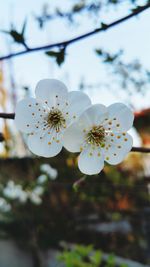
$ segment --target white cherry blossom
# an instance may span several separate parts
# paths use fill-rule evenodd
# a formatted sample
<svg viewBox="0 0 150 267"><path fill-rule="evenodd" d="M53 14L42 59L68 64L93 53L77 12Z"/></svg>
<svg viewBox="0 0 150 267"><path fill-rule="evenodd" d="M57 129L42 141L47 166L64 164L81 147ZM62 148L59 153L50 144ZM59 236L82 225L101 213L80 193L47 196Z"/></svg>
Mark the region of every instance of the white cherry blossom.
<svg viewBox="0 0 150 267"><path fill-rule="evenodd" d="M100 104L93 105L83 112L79 119L68 128L65 133L63 143L65 148L71 152L81 152L78 159L78 164L80 171L85 174L92 175L97 174L103 169L104 165L104 160L110 164L115 165L121 162L126 156L131 149L133 141L131 136L127 132L132 126L134 117L132 111L125 105L121 103L116 103L106 107Z"/></svg>
<svg viewBox="0 0 150 267"><path fill-rule="evenodd" d="M52 157L56 155L61 151L62 147L62 141L63 135L68 126L75 121L83 111L91 105L91 102L88 96L82 92L78 91L74 91L68 92L66 86L61 82L57 80L53 79L45 79L38 82L35 91L36 98L30 98L28 97L18 102L16 109L15 116L15 122L18 129L28 135L27 143L29 148L34 154L45 157Z"/></svg>

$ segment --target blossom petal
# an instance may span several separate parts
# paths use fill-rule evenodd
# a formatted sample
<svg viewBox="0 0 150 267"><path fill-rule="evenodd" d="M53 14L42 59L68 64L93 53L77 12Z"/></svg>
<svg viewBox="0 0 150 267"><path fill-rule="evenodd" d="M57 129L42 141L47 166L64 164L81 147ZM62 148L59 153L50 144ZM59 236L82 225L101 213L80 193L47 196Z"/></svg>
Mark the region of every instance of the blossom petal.
<svg viewBox="0 0 150 267"><path fill-rule="evenodd" d="M131 149L133 144L133 140L131 136L129 134L125 133L121 134L114 134L114 137L110 136L106 138L106 146L104 149L105 157L105 161L106 161L111 164L114 165L118 164L124 160L124 159L127 155Z"/></svg>
<svg viewBox="0 0 150 267"><path fill-rule="evenodd" d="M107 109L104 105L100 104L96 104L94 105L93 105L83 112L78 121L78 124L81 129L86 129L92 126L96 125L100 125L103 121L108 115Z"/></svg>
<svg viewBox="0 0 150 267"><path fill-rule="evenodd" d="M15 112L15 123L18 129L23 132L28 133L30 133L38 129L36 129L37 121L38 123L42 122L42 117L40 116L43 116L45 110L43 106L39 103L35 100L37 99L27 97L17 103L16 109Z"/></svg>
<svg viewBox="0 0 150 267"><path fill-rule="evenodd" d="M51 157L55 156L61 151L62 147L60 140L59 143L57 142L58 140L53 140L53 137L51 135L45 134L41 139L41 133L39 132L32 135L31 134L28 138L28 146L31 151L32 152L37 155L45 157Z"/></svg>
<svg viewBox="0 0 150 267"><path fill-rule="evenodd" d="M99 148L93 150L91 146L87 146L81 153L79 156L78 161L78 165L81 172L88 175L92 175L97 174L103 169L104 165L104 157Z"/></svg>
<svg viewBox="0 0 150 267"><path fill-rule="evenodd" d="M108 127L112 127L110 128L117 131L126 131L130 129L132 127L133 123L134 117L133 113L130 108L129 108L125 105L122 103L117 103L113 104L108 107L109 117L110 120L107 122L111 124L112 122L112 125Z"/></svg>
<svg viewBox="0 0 150 267"><path fill-rule="evenodd" d="M80 91L71 91L70 93L69 91L68 98L68 108L69 118L70 116L73 120L75 119L79 116L80 116L82 112L86 110L91 104L91 101L89 97L84 93Z"/></svg>
<svg viewBox="0 0 150 267"><path fill-rule="evenodd" d="M68 92L67 88L61 81L54 79L44 79L40 81L39 81L37 85L35 90L36 98L40 101L47 104L50 107L54 106L54 107L62 105L66 100L68 96Z"/></svg>
<svg viewBox="0 0 150 267"><path fill-rule="evenodd" d="M78 152L83 148L81 148L84 141L84 137L85 133L79 128L77 123L73 123L64 133L63 140L63 144L66 149L71 152Z"/></svg>

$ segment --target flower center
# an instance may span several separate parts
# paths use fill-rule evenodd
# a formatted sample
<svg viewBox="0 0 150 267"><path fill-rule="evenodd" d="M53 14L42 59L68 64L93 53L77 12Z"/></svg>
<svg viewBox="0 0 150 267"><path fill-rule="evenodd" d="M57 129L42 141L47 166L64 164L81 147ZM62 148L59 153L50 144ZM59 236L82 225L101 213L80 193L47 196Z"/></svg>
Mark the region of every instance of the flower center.
<svg viewBox="0 0 150 267"><path fill-rule="evenodd" d="M87 143L91 144L92 145L100 146L104 144L103 143L105 140L105 128L104 130L103 126L93 126L91 130L87 133L86 138Z"/></svg>
<svg viewBox="0 0 150 267"><path fill-rule="evenodd" d="M65 128L66 126L66 121L62 113L59 109L53 109L55 110L51 110L48 115L47 120L47 126L51 128L53 128L58 132L59 132L61 127Z"/></svg>

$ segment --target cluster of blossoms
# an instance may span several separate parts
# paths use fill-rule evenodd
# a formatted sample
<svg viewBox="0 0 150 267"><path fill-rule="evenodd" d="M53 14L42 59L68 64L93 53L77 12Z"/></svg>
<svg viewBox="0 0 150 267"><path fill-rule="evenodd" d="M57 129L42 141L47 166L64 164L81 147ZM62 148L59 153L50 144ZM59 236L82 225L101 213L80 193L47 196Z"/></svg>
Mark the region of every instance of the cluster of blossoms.
<svg viewBox="0 0 150 267"><path fill-rule="evenodd" d="M38 176L34 185L32 188L28 188L24 189L21 184L16 184L13 180L9 180L5 187L3 189L1 193L3 197L0 197L0 211L5 212L7 212L11 210L11 201L16 201L16 199L19 203L24 204L28 201L29 201L36 205L40 205L42 202L42 197L44 193L45 189L45 183L49 181L50 180L54 180L57 178L58 174L57 170L53 168L48 164L43 164L40 166L40 170L42 173Z"/></svg>
<svg viewBox="0 0 150 267"><path fill-rule="evenodd" d="M18 129L28 135L27 144L31 152L37 155L45 157L52 157L58 154L61 150L63 146L70 152L81 152L78 159L79 170L85 174L91 175L99 173L104 168L104 161L114 165L120 163L126 156L131 149L133 141L131 136L126 132L132 127L134 117L132 111L125 105L121 103L116 103L106 107L101 104L92 105L90 99L85 93L78 91L73 91L69 92L63 83L54 79L44 79L39 82L35 90L36 98L25 98L18 103L16 109L15 121Z"/></svg>

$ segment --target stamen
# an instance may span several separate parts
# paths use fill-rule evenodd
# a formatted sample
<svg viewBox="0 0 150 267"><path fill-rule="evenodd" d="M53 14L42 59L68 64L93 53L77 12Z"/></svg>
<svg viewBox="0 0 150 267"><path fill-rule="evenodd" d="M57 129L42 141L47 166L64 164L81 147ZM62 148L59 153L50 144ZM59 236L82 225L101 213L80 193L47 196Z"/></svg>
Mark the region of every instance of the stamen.
<svg viewBox="0 0 150 267"><path fill-rule="evenodd" d="M105 137L105 128L104 130L103 126L99 125L101 126L93 126L91 130L87 133L86 137L86 141L87 143L95 146L99 146L104 145Z"/></svg>
<svg viewBox="0 0 150 267"><path fill-rule="evenodd" d="M52 107L52 108L48 115L46 119L47 123L46 121L47 128L54 129L55 129L57 133L61 131L60 130L61 128L65 128L66 126L66 121L62 113L59 109Z"/></svg>

